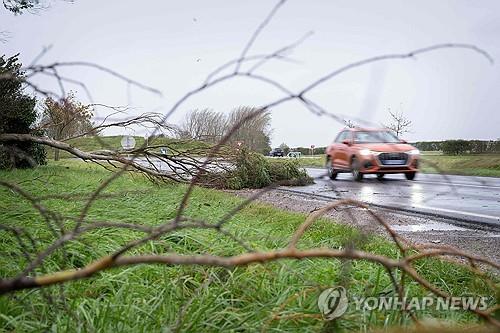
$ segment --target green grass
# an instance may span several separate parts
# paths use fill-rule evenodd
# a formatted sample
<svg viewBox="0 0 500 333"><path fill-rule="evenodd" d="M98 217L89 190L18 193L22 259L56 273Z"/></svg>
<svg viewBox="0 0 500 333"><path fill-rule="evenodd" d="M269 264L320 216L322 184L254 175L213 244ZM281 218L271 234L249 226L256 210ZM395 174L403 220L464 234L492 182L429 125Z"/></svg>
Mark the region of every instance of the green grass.
<svg viewBox="0 0 500 333"><path fill-rule="evenodd" d="M0 296L0 331L15 332L75 331L86 332L169 332L174 325L184 303L193 298L181 321L181 331L203 332L236 331L259 331L265 325L269 332L317 332L331 324L308 316L318 314L316 303L321 288L347 283L350 295L369 296L392 290L389 278L379 265L357 260L344 268L340 260L307 259L290 260L230 269L187 266L143 265L109 270L88 279L67 283L63 288L66 301L57 298L59 287L51 287L43 290L53 295L51 306L40 290L21 291L15 294ZM89 219L118 221L148 225L157 225L174 217L185 186L176 184L153 185L139 176L127 175L116 180L105 192L106 196L96 202L89 212ZM31 170L0 171L0 179L16 183L37 196L70 194L72 199L45 198L40 202L64 215L77 215L89 193L111 174L91 164L68 160ZM225 228L257 250L271 250L285 246L294 230L306 217L301 214L282 211L263 204L253 203L230 220ZM67 243L65 255L59 251L45 260L44 271L80 267L119 248L141 234L130 230L103 228L88 233L79 241ZM186 230L164 236L157 241L146 244L129 254L147 253L164 254L173 250L178 253L232 255L244 252L237 243L212 231L204 230ZM434 284L455 295L492 295L491 291L485 283L460 266L436 260L420 260L415 268ZM40 246L49 244L54 239L43 220L27 202L11 191L0 188L0 220L2 224L24 228L36 238ZM215 222L243 199L217 190L196 188L187 208L186 215ZM360 234L356 229L324 219L312 226L299 244L301 248L322 246L337 249L359 238ZM409 319L398 312L359 313L351 307L336 323L340 328L364 331L369 327L382 327L409 323ZM14 276L26 265L13 235L0 230L0 277ZM394 246L380 237L370 236L358 246L365 250L395 258L400 255ZM449 312L428 310L417 314L421 317L432 317L458 323L477 323L477 318L469 313L458 311ZM406 281L410 296L422 296L428 293L414 283ZM293 319L275 319L275 313L282 316L299 314ZM212 282L204 289L198 289L208 277ZM73 223L66 219L65 226L70 228Z"/></svg>
<svg viewBox="0 0 500 333"><path fill-rule="evenodd" d="M69 140L67 142L73 146L87 152L105 149L108 150L122 150L121 143L122 136L100 136L98 137L82 137ZM181 140L162 137L158 137L153 140L149 140L148 144L158 146L164 145L180 151L185 151L209 147L209 144L198 141ZM136 143L136 147L139 147L143 145L145 141L144 137L138 136L134 136ZM60 158L69 158L74 156L64 151L60 151ZM52 148L47 148L47 154L49 159L53 158L54 153Z"/></svg>
<svg viewBox="0 0 500 333"><path fill-rule="evenodd" d="M423 155L421 167L422 172L433 173L443 172L447 174L481 176L500 177L500 154L479 154L477 155Z"/></svg>
<svg viewBox="0 0 500 333"><path fill-rule="evenodd" d="M443 155L438 152L423 152L421 156L422 160L421 167L421 172L426 173L438 173L442 172L446 174L481 176L500 177L500 154L457 155ZM310 167L323 168L325 163L325 155L315 155L311 157L303 157L298 160L299 165L303 167ZM273 160L279 160L279 158L273 158Z"/></svg>
<svg viewBox="0 0 500 333"><path fill-rule="evenodd" d="M265 157L270 160L280 162L278 161L292 160L297 161L298 165L302 167L307 167L324 168L325 166L325 155L309 155L307 156L303 156L299 158L290 158L286 157L282 158L276 157Z"/></svg>

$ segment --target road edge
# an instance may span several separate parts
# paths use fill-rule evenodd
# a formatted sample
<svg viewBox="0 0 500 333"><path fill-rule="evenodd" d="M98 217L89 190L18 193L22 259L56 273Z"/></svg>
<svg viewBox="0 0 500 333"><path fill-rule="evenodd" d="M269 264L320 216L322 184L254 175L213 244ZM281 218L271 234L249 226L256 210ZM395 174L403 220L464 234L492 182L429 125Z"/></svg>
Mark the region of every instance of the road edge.
<svg viewBox="0 0 500 333"><path fill-rule="evenodd" d="M420 215L443 219L448 223L469 229L471 229L471 224L481 230L488 231L500 231L500 226L498 222L496 223L484 218L467 218L458 214L441 214L434 211L421 208L413 208L393 206L369 203L370 202L362 202L365 204L373 207L385 209L390 211L403 212L409 213L413 215ZM330 201L335 200L341 200L339 198L313 193L305 193L298 190L295 190L282 187L279 187L275 190L317 198Z"/></svg>

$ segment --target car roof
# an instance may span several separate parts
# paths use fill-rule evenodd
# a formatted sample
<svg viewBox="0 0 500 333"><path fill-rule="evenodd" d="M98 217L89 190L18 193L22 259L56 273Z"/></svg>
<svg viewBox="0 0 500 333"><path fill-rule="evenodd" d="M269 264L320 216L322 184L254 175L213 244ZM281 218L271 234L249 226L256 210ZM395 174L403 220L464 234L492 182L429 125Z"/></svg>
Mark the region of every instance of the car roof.
<svg viewBox="0 0 500 333"><path fill-rule="evenodd" d="M360 131L389 131L389 129L385 128L365 128L358 127L354 128L348 128L344 130L347 130L355 132Z"/></svg>

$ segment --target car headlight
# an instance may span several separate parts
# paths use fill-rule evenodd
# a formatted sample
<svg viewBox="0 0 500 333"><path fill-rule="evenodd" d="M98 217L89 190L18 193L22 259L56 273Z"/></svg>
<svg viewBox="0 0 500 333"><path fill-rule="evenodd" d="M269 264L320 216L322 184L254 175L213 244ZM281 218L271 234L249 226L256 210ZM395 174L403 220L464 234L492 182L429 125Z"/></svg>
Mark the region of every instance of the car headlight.
<svg viewBox="0 0 500 333"><path fill-rule="evenodd" d="M417 149L412 149L414 150L410 150L408 153L408 154L413 155L419 155L420 153L421 152Z"/></svg>
<svg viewBox="0 0 500 333"><path fill-rule="evenodd" d="M369 149L362 149L359 151L360 155L365 156L371 155L374 153Z"/></svg>

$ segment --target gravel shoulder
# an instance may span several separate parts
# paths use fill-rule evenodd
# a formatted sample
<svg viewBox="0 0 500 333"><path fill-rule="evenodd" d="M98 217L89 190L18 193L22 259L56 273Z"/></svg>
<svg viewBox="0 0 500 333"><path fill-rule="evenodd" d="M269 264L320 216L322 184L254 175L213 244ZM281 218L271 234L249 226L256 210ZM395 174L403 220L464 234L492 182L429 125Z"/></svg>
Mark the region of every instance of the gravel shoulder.
<svg viewBox="0 0 500 333"><path fill-rule="evenodd" d="M486 257L496 263L500 263L500 235L499 231L471 229L456 225L454 221L422 215L418 215L377 208L371 209L385 220L400 236L413 244L430 244L449 245L469 253ZM258 201L269 204L278 208L290 211L306 213L306 214L321 208L331 201L306 194L298 194L274 189L261 196ZM389 237L384 229L367 214L363 209L355 208L345 208L340 210L330 212L324 216L330 218L336 222L351 225L369 233L373 233ZM242 190L230 192L242 197L248 197L260 190Z"/></svg>

